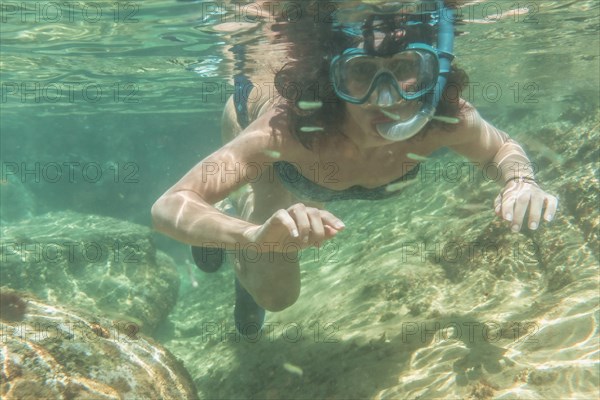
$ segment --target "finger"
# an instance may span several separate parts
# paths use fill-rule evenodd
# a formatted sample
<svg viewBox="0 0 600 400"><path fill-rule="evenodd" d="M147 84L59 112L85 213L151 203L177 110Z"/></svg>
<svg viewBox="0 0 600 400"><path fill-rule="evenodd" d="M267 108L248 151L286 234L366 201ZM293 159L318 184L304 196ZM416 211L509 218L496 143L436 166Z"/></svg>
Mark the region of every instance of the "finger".
<svg viewBox="0 0 600 400"><path fill-rule="evenodd" d="M315 208L307 208L307 214L309 219L310 225L310 242L318 241L316 242L322 241L325 236L325 232L323 224L319 210Z"/></svg>
<svg viewBox="0 0 600 400"><path fill-rule="evenodd" d="M495 198L494 205L494 210L497 216L500 217L501 217L502 199L502 194L500 194Z"/></svg>
<svg viewBox="0 0 600 400"><path fill-rule="evenodd" d="M339 231L345 228L345 225L342 220L341 220L328 211L326 210L319 210L324 225L328 225L333 228Z"/></svg>
<svg viewBox="0 0 600 400"><path fill-rule="evenodd" d="M532 195L530 200L529 209L528 228L532 230L536 230L538 228L544 203L544 198L540 195L536 195Z"/></svg>
<svg viewBox="0 0 600 400"><path fill-rule="evenodd" d="M531 197L531 192L527 190L517 192L517 198L515 203L513 220L512 221L511 230L514 232L518 232L521 228L524 218L529 206Z"/></svg>
<svg viewBox="0 0 600 400"><path fill-rule="evenodd" d="M502 218L509 222L513 221L514 213L514 208L516 200L516 195L514 192L506 191L502 194L501 213Z"/></svg>
<svg viewBox="0 0 600 400"><path fill-rule="evenodd" d="M318 248L319 248L327 241L333 238L339 231L336 229L328 225L324 225L325 236L322 240L315 242L314 241L314 246Z"/></svg>
<svg viewBox="0 0 600 400"><path fill-rule="evenodd" d="M546 206L544 214L544 219L548 222L552 221L556 212L558 203L558 199L554 196L550 195L546 197L545 202L545 206Z"/></svg>
<svg viewBox="0 0 600 400"><path fill-rule="evenodd" d="M285 227L291 237L295 238L299 238L299 233L297 225L295 221L292 217L287 210L280 209L269 219L268 223L274 225L272 224L277 224Z"/></svg>
<svg viewBox="0 0 600 400"><path fill-rule="evenodd" d="M328 239L334 237L338 232L338 230L328 225L326 225L324 226L325 232L325 237Z"/></svg>
<svg viewBox="0 0 600 400"><path fill-rule="evenodd" d="M302 242L307 243L309 239L310 231L310 222L307 214L307 210L305 204L299 203L290 207L288 210L295 222L297 227L298 227L299 237Z"/></svg>

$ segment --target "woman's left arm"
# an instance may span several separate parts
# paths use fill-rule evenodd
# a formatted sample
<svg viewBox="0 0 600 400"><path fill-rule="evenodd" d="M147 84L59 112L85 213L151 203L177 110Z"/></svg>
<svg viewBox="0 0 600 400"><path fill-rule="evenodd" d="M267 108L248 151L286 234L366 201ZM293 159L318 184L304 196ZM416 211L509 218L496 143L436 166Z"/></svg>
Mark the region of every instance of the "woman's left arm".
<svg viewBox="0 0 600 400"><path fill-rule="evenodd" d="M557 198L541 189L535 180L534 172L535 168L520 145L505 133L485 121L472 106L468 105L464 109L460 125L453 133L449 148L477 163L488 171L490 164L497 168L497 181L503 188L495 201L495 211L497 215L510 223L513 232L518 232L523 225L525 217L528 211L527 226L532 230L537 229L542 218L548 222L552 220L556 212L558 203Z"/></svg>

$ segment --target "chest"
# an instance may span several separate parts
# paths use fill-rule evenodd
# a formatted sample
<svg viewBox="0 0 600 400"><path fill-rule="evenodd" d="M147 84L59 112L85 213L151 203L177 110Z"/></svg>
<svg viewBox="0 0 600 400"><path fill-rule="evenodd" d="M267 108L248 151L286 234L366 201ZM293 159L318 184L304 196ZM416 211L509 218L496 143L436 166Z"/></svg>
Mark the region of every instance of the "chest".
<svg viewBox="0 0 600 400"><path fill-rule="evenodd" d="M342 190L357 185L367 188L375 188L389 183L400 178L417 166L419 162L417 155L427 155L431 151L421 146L408 146L404 144L394 144L380 149L357 156L356 154L347 154L341 148L326 152L321 151L318 155L314 155L311 160L307 159L297 165L300 173L308 179L320 185L336 190Z"/></svg>

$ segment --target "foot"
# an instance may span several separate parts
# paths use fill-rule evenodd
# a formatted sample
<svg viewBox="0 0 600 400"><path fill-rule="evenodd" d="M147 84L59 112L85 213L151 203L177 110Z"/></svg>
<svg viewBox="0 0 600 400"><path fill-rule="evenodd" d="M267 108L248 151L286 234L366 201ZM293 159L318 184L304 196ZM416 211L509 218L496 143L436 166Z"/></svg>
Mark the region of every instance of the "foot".
<svg viewBox="0 0 600 400"><path fill-rule="evenodd" d="M236 299L234 311L235 326L239 333L245 336L252 337L256 337L262 328L265 317L265 310L255 302L252 296L248 292L240 283L236 276L235 281L235 287Z"/></svg>
<svg viewBox="0 0 600 400"><path fill-rule="evenodd" d="M215 272L221 268L225 258L224 250L219 248L192 246L191 248L194 261L197 266L203 271L209 273ZM236 211L231 202L227 197L225 199L215 204L214 207L224 213L233 216L237 215Z"/></svg>
<svg viewBox="0 0 600 400"><path fill-rule="evenodd" d="M208 273L212 273L217 271L222 265L225 257L224 250L220 248L203 247L191 246L192 255L195 263L201 270Z"/></svg>

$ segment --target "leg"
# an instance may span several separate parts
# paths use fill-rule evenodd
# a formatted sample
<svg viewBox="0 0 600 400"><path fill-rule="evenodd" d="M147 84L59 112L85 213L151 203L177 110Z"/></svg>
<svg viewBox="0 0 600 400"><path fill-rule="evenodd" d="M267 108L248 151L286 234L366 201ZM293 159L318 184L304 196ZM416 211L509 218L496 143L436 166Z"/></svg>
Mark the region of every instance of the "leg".
<svg viewBox="0 0 600 400"><path fill-rule="evenodd" d="M196 246L191 246L192 256L195 263L198 268L205 272L209 273L213 273L220 269L223 263L224 257L224 250L219 248L204 247Z"/></svg>
<svg viewBox="0 0 600 400"><path fill-rule="evenodd" d="M235 272L241 284L252 296L259 305L270 311L280 311L294 304L300 294L300 281L299 262L297 254L283 254L279 252L256 254L252 248L243 249L236 260ZM290 206L293 200L288 192L275 182L268 185L255 185L253 190L247 192L245 196L240 197L239 207L242 219L258 224L263 224L276 210ZM264 189L270 189L266 193Z"/></svg>
<svg viewBox="0 0 600 400"><path fill-rule="evenodd" d="M219 270L223 263L225 258L225 251L221 248L195 246L191 246L192 255L196 266L206 273L213 273ZM235 210L231 210L230 200L226 199L214 205L216 208L222 212L231 215L235 215Z"/></svg>

